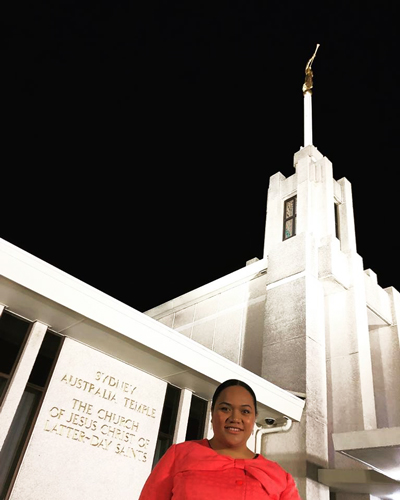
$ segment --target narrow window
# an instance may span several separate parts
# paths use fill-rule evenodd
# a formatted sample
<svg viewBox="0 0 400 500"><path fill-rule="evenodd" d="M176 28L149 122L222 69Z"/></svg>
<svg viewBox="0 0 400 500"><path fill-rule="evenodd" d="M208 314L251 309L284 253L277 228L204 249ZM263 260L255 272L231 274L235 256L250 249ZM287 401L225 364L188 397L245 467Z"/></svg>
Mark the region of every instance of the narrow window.
<svg viewBox="0 0 400 500"><path fill-rule="evenodd" d="M153 462L153 468L172 444L175 430L176 422L181 390L174 386L168 384L166 392L158 437Z"/></svg>
<svg viewBox="0 0 400 500"><path fill-rule="evenodd" d="M339 219L339 204L335 203L334 206L335 225L335 234L336 238L340 240L340 236Z"/></svg>
<svg viewBox="0 0 400 500"><path fill-rule="evenodd" d="M204 431L207 409L207 401L192 394L188 423L185 441L202 439L204 436Z"/></svg>
<svg viewBox="0 0 400 500"><path fill-rule="evenodd" d="M296 234L296 225L297 209L296 204L297 197L293 196L292 198L285 200L284 207L284 221L283 240L287 240Z"/></svg>

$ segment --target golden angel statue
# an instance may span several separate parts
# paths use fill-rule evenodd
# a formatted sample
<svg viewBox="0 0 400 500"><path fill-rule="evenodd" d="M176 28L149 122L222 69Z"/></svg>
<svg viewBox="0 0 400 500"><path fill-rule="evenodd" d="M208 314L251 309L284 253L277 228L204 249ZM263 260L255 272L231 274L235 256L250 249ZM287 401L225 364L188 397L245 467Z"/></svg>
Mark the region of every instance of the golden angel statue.
<svg viewBox="0 0 400 500"><path fill-rule="evenodd" d="M313 73L311 67L316 55L318 49L320 45L321 44L317 44L314 53L307 63L305 70L305 80L302 88L304 96L307 92L308 93L312 94L313 82Z"/></svg>

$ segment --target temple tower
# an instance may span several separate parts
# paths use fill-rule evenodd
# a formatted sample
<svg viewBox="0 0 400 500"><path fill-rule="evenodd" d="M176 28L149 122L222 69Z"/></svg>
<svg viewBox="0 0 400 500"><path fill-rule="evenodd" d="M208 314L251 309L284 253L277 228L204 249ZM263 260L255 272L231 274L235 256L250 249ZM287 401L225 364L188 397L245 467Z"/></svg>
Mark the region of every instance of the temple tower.
<svg viewBox="0 0 400 500"><path fill-rule="evenodd" d="M356 431L369 431L377 428L377 414L374 389L377 385L378 374L374 375L373 361L376 355L371 351L370 334L372 321L367 298L368 274L364 272L362 259L357 252L351 186L345 178L337 181L333 178L332 164L312 143L312 65L318 46L307 64L305 82L303 86L304 104L304 147L294 155L294 174L286 179L280 172L271 177L268 194L264 256L268 261L264 327L262 377L306 398L306 409L301 422L295 424L291 432L284 435L268 434L263 445L265 455L279 462L296 476L302 499L329 500L328 482L320 481L319 470L369 468L335 451L333 440L335 435ZM336 492L336 500L371 499L369 494L350 496L346 493ZM380 325L388 327L390 319ZM397 343L396 358L400 355Z"/></svg>
<svg viewBox="0 0 400 500"><path fill-rule="evenodd" d="M295 477L303 500L371 500L375 498L391 498L400 493L399 451L400 447L400 349L399 342L400 294L394 288L382 289L373 270L363 270L363 259L357 252L351 183L345 178L335 181L331 162L313 144L312 102L313 80L312 65L318 50L319 44L307 64L303 88L304 110L304 145L294 156L294 173L288 177L279 172L272 176L269 183L263 257L249 260L244 268L147 313L153 317L254 373L305 400L305 408L301 420L290 426L265 429L260 448L264 456L279 463Z"/></svg>

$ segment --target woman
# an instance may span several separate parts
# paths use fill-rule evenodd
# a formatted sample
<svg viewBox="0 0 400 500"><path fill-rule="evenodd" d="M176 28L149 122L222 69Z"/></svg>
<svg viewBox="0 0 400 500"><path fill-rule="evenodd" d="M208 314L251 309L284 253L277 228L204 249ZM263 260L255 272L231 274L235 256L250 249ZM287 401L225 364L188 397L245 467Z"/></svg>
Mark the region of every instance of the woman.
<svg viewBox="0 0 400 500"><path fill-rule="evenodd" d="M260 455L255 455L247 446L247 442L254 428L257 412L256 396L251 388L243 382L236 380L228 380L217 387L212 400L212 423L214 435L210 440L189 441L171 446L156 466L146 482L139 500L228 500L301 500L292 477L277 464L266 459Z"/></svg>

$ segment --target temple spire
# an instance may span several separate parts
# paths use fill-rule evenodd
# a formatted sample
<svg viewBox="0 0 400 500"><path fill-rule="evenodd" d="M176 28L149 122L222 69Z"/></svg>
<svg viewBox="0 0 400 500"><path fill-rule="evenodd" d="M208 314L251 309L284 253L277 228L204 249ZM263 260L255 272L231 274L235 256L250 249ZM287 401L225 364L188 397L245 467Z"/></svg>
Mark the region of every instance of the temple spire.
<svg viewBox="0 0 400 500"><path fill-rule="evenodd" d="M312 134L312 99L313 77L313 73L311 67L316 55L318 49L321 44L317 44L314 53L307 63L305 70L305 80L302 88L303 92L304 100L304 147L312 145L313 141Z"/></svg>

